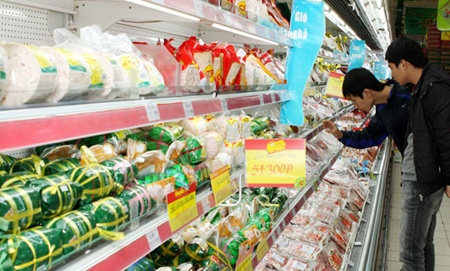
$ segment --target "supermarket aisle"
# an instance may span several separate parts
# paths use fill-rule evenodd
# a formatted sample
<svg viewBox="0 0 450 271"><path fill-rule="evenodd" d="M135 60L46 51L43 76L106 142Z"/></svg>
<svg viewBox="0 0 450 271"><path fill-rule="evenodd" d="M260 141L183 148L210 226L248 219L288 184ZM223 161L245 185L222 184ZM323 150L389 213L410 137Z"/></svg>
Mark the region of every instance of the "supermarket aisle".
<svg viewBox="0 0 450 271"><path fill-rule="evenodd" d="M400 162L394 162L392 173L392 193L390 215L389 237L386 270L389 271L397 271L401 269L401 264L399 261L399 242L400 212L401 190L400 184L401 180L400 169ZM450 199L444 195L437 222L437 226L435 234L436 258L436 271L446 271L450 270Z"/></svg>

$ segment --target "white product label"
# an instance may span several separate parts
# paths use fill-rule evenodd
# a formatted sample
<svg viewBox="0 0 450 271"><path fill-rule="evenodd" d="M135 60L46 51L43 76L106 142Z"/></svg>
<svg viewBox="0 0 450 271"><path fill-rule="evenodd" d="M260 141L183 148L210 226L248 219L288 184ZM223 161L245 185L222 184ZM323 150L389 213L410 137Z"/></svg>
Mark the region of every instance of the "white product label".
<svg viewBox="0 0 450 271"><path fill-rule="evenodd" d="M183 106L185 114L186 119L187 118L191 118L195 116L194 110L191 102L183 102Z"/></svg>
<svg viewBox="0 0 450 271"><path fill-rule="evenodd" d="M161 245L161 239L157 230L157 228L146 235L148 241L152 250L155 249Z"/></svg>
<svg viewBox="0 0 450 271"><path fill-rule="evenodd" d="M274 260L282 264L284 264L284 258L278 254L276 253L272 253L271 256Z"/></svg>
<svg viewBox="0 0 450 271"><path fill-rule="evenodd" d="M298 270L306 270L307 266L305 263L294 260L293 264L293 268L294 268Z"/></svg>
<svg viewBox="0 0 450 271"><path fill-rule="evenodd" d="M160 113L157 104L158 103L154 101L151 101L147 102L145 107L148 119L151 122L160 120Z"/></svg>
<svg viewBox="0 0 450 271"><path fill-rule="evenodd" d="M303 245L300 251L305 252L305 254L309 254L309 255L313 254L313 253L315 250L315 248L311 246L305 245Z"/></svg>

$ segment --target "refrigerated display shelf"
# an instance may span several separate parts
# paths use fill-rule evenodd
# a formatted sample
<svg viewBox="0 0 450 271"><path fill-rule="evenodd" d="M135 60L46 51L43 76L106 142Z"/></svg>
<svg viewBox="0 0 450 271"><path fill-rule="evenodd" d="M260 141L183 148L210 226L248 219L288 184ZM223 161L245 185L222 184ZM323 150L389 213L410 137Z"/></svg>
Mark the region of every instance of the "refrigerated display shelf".
<svg viewBox="0 0 450 271"><path fill-rule="evenodd" d="M135 128L157 123L188 118L200 115L213 114L226 111L244 109L249 107L260 106L280 102L286 100L283 90L275 91L254 92L234 94L222 94L216 98L210 96L166 98L160 99L148 99L124 101L81 104L24 108L1 110L0 119L0 129L2 133L2 139L0 143L0 152L3 152L59 142L127 129Z"/></svg>

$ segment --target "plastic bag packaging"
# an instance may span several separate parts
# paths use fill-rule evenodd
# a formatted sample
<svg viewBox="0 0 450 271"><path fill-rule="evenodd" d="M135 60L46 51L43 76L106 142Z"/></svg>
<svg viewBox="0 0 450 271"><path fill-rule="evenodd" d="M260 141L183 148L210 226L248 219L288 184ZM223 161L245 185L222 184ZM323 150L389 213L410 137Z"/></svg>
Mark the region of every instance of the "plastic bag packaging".
<svg viewBox="0 0 450 271"><path fill-rule="evenodd" d="M160 150L152 150L154 151L149 151L139 156L132 162L138 169L138 173L136 177L141 178L152 173L160 173L164 172L167 166L168 161L164 153Z"/></svg>
<svg viewBox="0 0 450 271"><path fill-rule="evenodd" d="M81 197L83 192L83 187L78 183L70 182L69 176L65 174L55 174L30 181L30 185L40 190L42 213L44 218L48 219L72 210L76 205Z"/></svg>
<svg viewBox="0 0 450 271"><path fill-rule="evenodd" d="M17 159L11 156L3 154L0 153L0 170L5 170L3 171L9 172L9 168L12 163L17 160Z"/></svg>
<svg viewBox="0 0 450 271"><path fill-rule="evenodd" d="M83 192L82 196L80 200L80 205L84 205L107 196L115 189L115 184L110 172L105 166L98 164L91 164L83 166L74 169L68 172L71 181L79 183L83 188Z"/></svg>
<svg viewBox="0 0 450 271"><path fill-rule="evenodd" d="M57 146L53 146L47 147L37 154L43 159L51 160L67 158L77 158L79 155L79 151L76 145L61 145Z"/></svg>
<svg viewBox="0 0 450 271"><path fill-rule="evenodd" d="M42 168L44 167L45 163L41 158L33 154L30 157L24 158L17 160L11 164L10 169L10 173L25 172L33 173L36 174L41 175L42 173Z"/></svg>
<svg viewBox="0 0 450 271"><path fill-rule="evenodd" d="M40 177L40 175L34 173L24 172L21 172L17 173L1 175L0 178L0 187L3 188L19 186L25 185L31 181L32 180Z"/></svg>
<svg viewBox="0 0 450 271"><path fill-rule="evenodd" d="M99 234L104 238L110 240L121 240L125 235L121 232L117 232L117 230L120 230L129 217L129 211L123 199L110 197L106 197L91 204L84 207L83 209L91 210L94 212L98 230Z"/></svg>
<svg viewBox="0 0 450 271"><path fill-rule="evenodd" d="M207 123L206 119L202 116L196 116L196 117L180 120L179 124L184 127L184 131L196 136L198 136L206 132L207 128Z"/></svg>
<svg viewBox="0 0 450 271"><path fill-rule="evenodd" d="M80 92L84 92L91 84L91 71L84 57L77 53L63 48L45 46L40 48L47 53L54 57L58 74L58 78L55 91L47 98L47 102L55 103L61 100L71 100L78 96Z"/></svg>
<svg viewBox="0 0 450 271"><path fill-rule="evenodd" d="M30 45L24 45L16 43L6 43L1 45L8 52L8 61L6 81L2 89L1 104L8 106L18 106L27 103L35 103L44 102L55 90L58 76L55 58L38 47Z"/></svg>
<svg viewBox="0 0 450 271"><path fill-rule="evenodd" d="M133 182L135 177L138 173L138 169L135 165L131 164L128 160L120 156L119 156L106 160L102 161L100 164L105 166L109 170L114 181L121 186L125 187Z"/></svg>
<svg viewBox="0 0 450 271"><path fill-rule="evenodd" d="M81 166L79 159L73 158L68 158L66 159L61 159L53 160L46 164L43 168L43 175L50 175L59 173L63 173L75 168Z"/></svg>
<svg viewBox="0 0 450 271"><path fill-rule="evenodd" d="M151 196L148 190L143 186L136 184L126 188L119 196L119 198L123 199L127 205L130 212L130 219L134 219L131 216L132 212L131 212L134 205L138 206L136 212L138 217L140 217L150 213L152 209L156 208L156 202Z"/></svg>
<svg viewBox="0 0 450 271"><path fill-rule="evenodd" d="M182 151L179 161L183 164L195 165L200 163L206 159L206 151L204 147L205 143L203 138L194 136L193 136L186 138L186 146Z"/></svg>
<svg viewBox="0 0 450 271"><path fill-rule="evenodd" d="M17 236L13 235L3 241L3 244L7 244L8 250L13 261L14 266L14 270L23 270L27 271L36 270L40 270L44 266L49 265L63 255L61 231L56 229L46 229L41 227L38 227L22 232Z"/></svg>
<svg viewBox="0 0 450 271"><path fill-rule="evenodd" d="M66 255L74 251L77 251L83 247L87 244L91 244L98 236L98 232L96 226L96 221L95 217L91 212L75 210L57 217L50 220L45 223L45 227L51 229L59 229L62 233L62 243L63 253Z"/></svg>
<svg viewBox="0 0 450 271"><path fill-rule="evenodd" d="M15 187L11 188L0 189L0 232L13 233L19 229L22 230L41 223L42 221L41 196L40 195L39 190L33 187Z"/></svg>

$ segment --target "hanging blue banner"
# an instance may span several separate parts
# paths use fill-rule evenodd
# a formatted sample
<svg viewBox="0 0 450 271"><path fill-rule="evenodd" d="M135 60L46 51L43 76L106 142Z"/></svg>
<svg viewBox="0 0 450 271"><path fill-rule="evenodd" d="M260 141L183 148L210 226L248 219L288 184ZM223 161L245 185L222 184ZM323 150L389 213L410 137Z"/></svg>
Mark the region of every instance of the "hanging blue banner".
<svg viewBox="0 0 450 271"><path fill-rule="evenodd" d="M373 72L375 77L379 80L384 80L389 78L390 76L389 68L387 62L383 61L377 61L376 63L375 61Z"/></svg>
<svg viewBox="0 0 450 271"><path fill-rule="evenodd" d="M361 40L351 40L350 45L349 64L348 71L349 71L355 68L359 68L363 66L366 55L366 52L365 41Z"/></svg>
<svg viewBox="0 0 450 271"><path fill-rule="evenodd" d="M292 4L289 37L292 39L293 47L289 49L287 57L287 68L286 72L287 86L288 93L290 100L283 102L281 106L280 119L280 123L299 126L303 125L304 120L303 107L303 93L307 82L321 46L325 33L325 27L324 4L322 0L294 0Z"/></svg>

